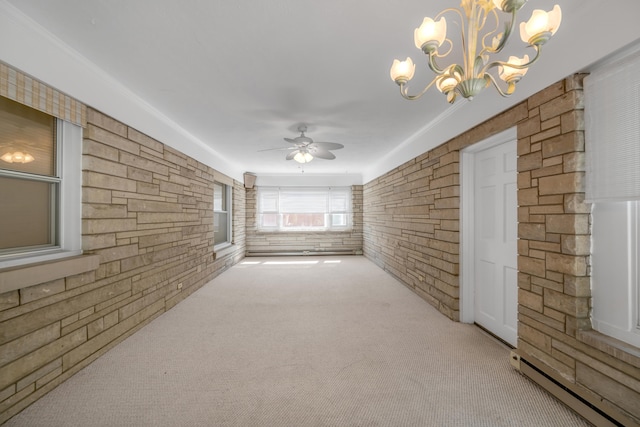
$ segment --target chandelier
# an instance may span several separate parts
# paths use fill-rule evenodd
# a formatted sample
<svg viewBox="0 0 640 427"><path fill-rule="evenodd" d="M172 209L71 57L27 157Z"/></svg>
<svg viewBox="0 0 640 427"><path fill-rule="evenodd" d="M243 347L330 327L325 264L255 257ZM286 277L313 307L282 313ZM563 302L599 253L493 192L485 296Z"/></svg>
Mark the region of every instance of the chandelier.
<svg viewBox="0 0 640 427"><path fill-rule="evenodd" d="M506 44L514 28L517 13L528 0L462 0L460 9L449 8L441 12L433 19L426 17L420 27L415 29L414 36L415 45L427 55L429 68L437 75L418 95L408 95L407 82L412 79L416 68L410 57L404 61L394 60L390 73L391 77L400 87L400 92L403 97L410 100L419 98L433 85L446 96L449 103L453 103L458 95L470 100L484 89L492 84L502 96L510 96L515 90L516 83L527 73L529 66L539 59L542 46L556 33L561 21L561 8L557 5L550 11L534 10L530 19L520 24L520 35L522 40L535 50L535 56L531 60L527 54L522 57L510 56L507 61L491 60L491 55L500 53ZM451 13L460 19L462 58L462 64L454 63L443 68L436 61L448 56L453 50L453 42L447 38L447 21L443 15ZM504 30L500 32L500 21L498 11L511 15L511 21L505 25ZM439 50L444 43L446 50L443 54ZM505 83L499 83L495 76L497 68L497 77Z"/></svg>
<svg viewBox="0 0 640 427"><path fill-rule="evenodd" d="M15 151L17 152L8 152L1 156L0 159L8 163L27 163L31 162L36 159L32 155L25 152Z"/></svg>

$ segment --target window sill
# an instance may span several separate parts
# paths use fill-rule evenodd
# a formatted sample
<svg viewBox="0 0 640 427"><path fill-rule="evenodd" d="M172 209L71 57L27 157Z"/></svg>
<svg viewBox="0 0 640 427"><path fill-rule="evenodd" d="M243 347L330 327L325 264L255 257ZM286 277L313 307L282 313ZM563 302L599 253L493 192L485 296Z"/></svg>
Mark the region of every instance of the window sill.
<svg viewBox="0 0 640 427"><path fill-rule="evenodd" d="M0 269L0 293L8 292L44 283L94 270L98 268L100 260L100 255L79 255L42 262L39 262Z"/></svg>
<svg viewBox="0 0 640 427"><path fill-rule="evenodd" d="M225 245L223 244L218 247L214 247L214 252L216 256L216 259L218 259L226 256L236 251L237 250L237 246L236 245L231 243L232 244L227 244Z"/></svg>
<svg viewBox="0 0 640 427"><path fill-rule="evenodd" d="M595 348L633 366L640 368L640 348L608 336L596 331L591 330L589 331L578 331L577 337L579 341Z"/></svg>

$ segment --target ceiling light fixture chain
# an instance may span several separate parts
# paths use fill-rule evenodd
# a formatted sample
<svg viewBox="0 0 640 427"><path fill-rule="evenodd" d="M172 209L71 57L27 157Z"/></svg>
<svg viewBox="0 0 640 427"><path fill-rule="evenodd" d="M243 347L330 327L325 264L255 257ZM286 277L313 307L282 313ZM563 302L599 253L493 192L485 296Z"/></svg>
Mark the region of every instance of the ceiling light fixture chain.
<svg viewBox="0 0 640 427"><path fill-rule="evenodd" d="M527 72L529 67L539 59L542 46L556 33L561 21L561 8L557 5L550 11L534 10L529 21L520 23L520 35L522 40L535 50L535 56L531 60L527 54L522 57L510 56L507 61L497 60L490 61L490 56L501 52L509 39L515 26L517 13L528 0L462 0L461 9L448 8L439 13L434 20L428 17L424 18L422 25L414 30L414 40L416 47L422 50L428 57L428 66L436 75L422 91L415 95L409 95L407 84L414 77L415 65L410 57L404 61L394 60L390 73L392 80L400 86L400 92L403 97L410 100L418 99L433 85L446 96L449 103L454 103L458 95L470 100L488 86L493 85L502 96L508 96L514 93L516 85ZM447 22L444 15L452 13L460 19L460 33L463 65L454 63L445 67L439 67L437 60L447 57L454 49L454 43L447 36ZM511 20L505 24L504 31L499 32L501 20L498 11L511 15ZM489 72L497 68L498 77L508 85L503 89L494 75ZM439 50L445 42L449 45L446 52L440 54ZM495 22L495 27L483 33L491 21Z"/></svg>

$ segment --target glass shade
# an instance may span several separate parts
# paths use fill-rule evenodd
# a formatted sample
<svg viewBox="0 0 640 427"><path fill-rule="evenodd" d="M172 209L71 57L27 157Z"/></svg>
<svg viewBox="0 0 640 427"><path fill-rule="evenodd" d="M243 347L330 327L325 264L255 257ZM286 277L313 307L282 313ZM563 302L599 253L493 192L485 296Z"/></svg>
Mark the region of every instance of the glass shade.
<svg viewBox="0 0 640 427"><path fill-rule="evenodd" d="M425 44L433 46L434 51L437 47L441 46L445 39L446 33L446 20L443 16L439 21L435 21L429 17L425 17L420 27L415 29L414 34L414 40L416 47L423 50Z"/></svg>
<svg viewBox="0 0 640 427"><path fill-rule="evenodd" d="M314 159L313 158L313 157L310 153L306 152L299 152L294 156L294 160L300 163L307 163Z"/></svg>
<svg viewBox="0 0 640 427"><path fill-rule="evenodd" d="M520 32L521 38L525 43L534 44L535 39L545 33L550 33L550 35L542 39L544 43L549 37L554 35L558 28L561 22L561 8L556 4L553 9L548 12L538 9L534 10L529 21L520 24Z"/></svg>
<svg viewBox="0 0 640 427"><path fill-rule="evenodd" d="M512 80L517 78L518 80L526 74L529 68L515 68L505 65L503 66L499 66L499 76L503 81L508 82ZM510 56L508 60L508 64L519 65L527 64L529 61L529 56L525 54L523 58L519 58L515 56Z"/></svg>
<svg viewBox="0 0 640 427"><path fill-rule="evenodd" d="M415 71L415 65L409 56L405 61L400 61L395 59L392 65L390 72L391 79L396 83L405 82L405 83L413 78Z"/></svg>

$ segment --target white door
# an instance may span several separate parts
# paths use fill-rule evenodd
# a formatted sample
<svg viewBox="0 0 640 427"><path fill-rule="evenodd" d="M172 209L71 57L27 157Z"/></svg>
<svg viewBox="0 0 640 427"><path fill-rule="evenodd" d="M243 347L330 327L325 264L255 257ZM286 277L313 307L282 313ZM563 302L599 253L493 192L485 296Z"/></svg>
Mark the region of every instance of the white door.
<svg viewBox="0 0 640 427"><path fill-rule="evenodd" d="M470 167L462 171L472 174L472 180L464 180L470 185L464 191L473 193L464 200L471 201L462 214L470 218L472 233L467 243L472 244L472 258L465 261L473 264L466 270L469 274L462 286L473 286L472 292L466 292L466 296L473 295L473 321L515 347L517 343L517 142L514 138L471 153L467 158Z"/></svg>

